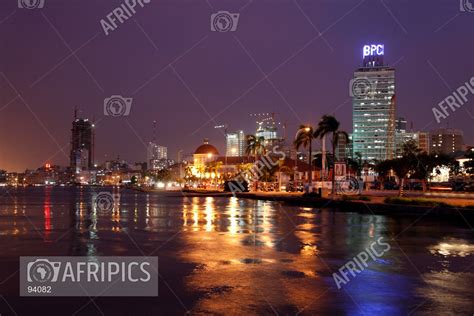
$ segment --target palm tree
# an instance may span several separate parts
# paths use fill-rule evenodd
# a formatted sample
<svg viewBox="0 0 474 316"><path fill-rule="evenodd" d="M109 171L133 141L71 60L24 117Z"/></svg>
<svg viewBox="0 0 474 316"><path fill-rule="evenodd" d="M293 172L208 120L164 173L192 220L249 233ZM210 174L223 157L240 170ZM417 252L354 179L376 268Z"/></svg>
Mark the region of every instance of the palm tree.
<svg viewBox="0 0 474 316"><path fill-rule="evenodd" d="M246 149L245 151L248 156L253 155L254 155L255 159L255 163L260 155L264 155L266 153L265 140L263 136L258 137L254 135L247 135L246 140Z"/></svg>
<svg viewBox="0 0 474 316"><path fill-rule="evenodd" d="M214 184L218 182L218 175L220 170L221 170L223 163L220 161L214 161L209 163L208 163L205 169L206 173L207 173L211 174L211 180L211 184ZM213 175L214 173L214 177L212 177L212 173Z"/></svg>
<svg viewBox="0 0 474 316"><path fill-rule="evenodd" d="M313 164L316 166L321 165L322 167L323 160L323 156L322 152L317 152L313 157ZM333 165L334 161L332 154L326 154L324 158L324 160L325 164L329 167Z"/></svg>
<svg viewBox="0 0 474 316"><path fill-rule="evenodd" d="M265 142L265 140L263 136L258 137L254 135L247 135L246 140L246 149L245 151L248 156L253 155L254 155L255 160L255 164L256 163L260 155L265 155L266 151ZM256 191L258 191L258 177L256 181L255 180L256 186Z"/></svg>
<svg viewBox="0 0 474 316"><path fill-rule="evenodd" d="M270 167L265 165L261 170L262 172L261 178L260 179L264 182L271 182L275 181L275 176L277 171L278 173L279 169L279 165L274 166Z"/></svg>
<svg viewBox="0 0 474 316"><path fill-rule="evenodd" d="M308 182L309 186L311 187L312 183L312 142L314 138L314 134L313 127L309 126L301 125L300 126L295 137L294 144L297 151L302 145L304 148L308 147L308 166L309 164Z"/></svg>
<svg viewBox="0 0 474 316"><path fill-rule="evenodd" d="M338 129L340 124L334 116L328 115L324 115L320 121L316 130L314 133L314 137L322 139L328 134L332 132L332 151L333 157L336 157L335 153L337 145L340 139L340 137L344 137L347 142L348 138L348 134L344 131ZM335 194L335 173L333 167L332 178L332 193L333 199Z"/></svg>
<svg viewBox="0 0 474 316"><path fill-rule="evenodd" d="M361 173L364 163L362 160L362 156L360 152L355 152L353 158L349 158L347 159L347 163L349 168L356 171L356 175L357 177L361 177Z"/></svg>

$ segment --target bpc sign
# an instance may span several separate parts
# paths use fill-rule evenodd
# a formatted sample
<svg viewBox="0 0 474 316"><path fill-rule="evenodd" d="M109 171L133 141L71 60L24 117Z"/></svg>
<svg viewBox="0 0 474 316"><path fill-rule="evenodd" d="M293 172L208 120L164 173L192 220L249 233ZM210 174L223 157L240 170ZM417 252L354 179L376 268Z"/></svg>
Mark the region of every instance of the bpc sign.
<svg viewBox="0 0 474 316"><path fill-rule="evenodd" d="M384 46L383 44L379 44L377 45L373 44L371 45L365 45L363 48L363 57L370 56L383 56L384 54Z"/></svg>

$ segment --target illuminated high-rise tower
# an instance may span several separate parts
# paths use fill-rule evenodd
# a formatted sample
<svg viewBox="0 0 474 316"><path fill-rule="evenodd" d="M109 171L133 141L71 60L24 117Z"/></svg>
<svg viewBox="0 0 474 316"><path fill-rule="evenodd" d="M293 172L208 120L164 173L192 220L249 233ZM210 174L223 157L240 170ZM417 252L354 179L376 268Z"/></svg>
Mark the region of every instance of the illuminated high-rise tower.
<svg viewBox="0 0 474 316"><path fill-rule="evenodd" d="M167 147L161 146L157 144L156 139L156 125L157 123L155 119L153 122L153 137L151 142L149 142L147 150L147 159L148 169L153 170L158 170L163 168L163 160L167 160Z"/></svg>
<svg viewBox="0 0 474 316"><path fill-rule="evenodd" d="M77 118L77 108L74 114L74 121L72 122L71 137L70 166L75 173L92 168L94 164L94 124L86 118Z"/></svg>
<svg viewBox="0 0 474 316"><path fill-rule="evenodd" d="M226 156L231 157L235 157L244 156L245 154L245 149L246 143L245 136L244 132L242 130L238 131L229 133L226 134Z"/></svg>
<svg viewBox="0 0 474 316"><path fill-rule="evenodd" d="M258 113L256 114L251 114L250 117L256 117L256 121L257 127L255 135L257 137L263 137L265 140L265 144L267 149L271 148L276 145L280 145L284 139L279 136L279 127L282 123L275 121L275 113ZM283 123L283 129L285 126Z"/></svg>
<svg viewBox="0 0 474 316"><path fill-rule="evenodd" d="M158 145L154 142L149 142L147 150L147 158L148 168L152 170L156 170L161 169L160 162L167 159L167 147L162 146Z"/></svg>
<svg viewBox="0 0 474 316"><path fill-rule="evenodd" d="M363 66L354 72L354 77L350 83L350 93L353 99L353 131L352 138L353 154L360 153L363 160L369 161L390 159L394 157L395 145L395 69L384 65L383 59L384 53L384 45L366 45L363 49Z"/></svg>

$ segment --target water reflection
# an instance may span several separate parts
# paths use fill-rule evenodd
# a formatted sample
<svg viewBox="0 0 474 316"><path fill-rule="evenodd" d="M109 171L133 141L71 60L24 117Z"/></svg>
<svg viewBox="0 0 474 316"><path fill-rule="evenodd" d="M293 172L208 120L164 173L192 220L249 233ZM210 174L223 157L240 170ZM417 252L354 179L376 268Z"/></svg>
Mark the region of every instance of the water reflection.
<svg viewBox="0 0 474 316"><path fill-rule="evenodd" d="M174 265L167 266L171 259L195 267L187 276L180 280L188 293L194 293L193 311L197 313L227 313L232 310L247 314L268 313L294 314L300 311L310 314L405 314L424 300L429 301L419 309L427 312L434 306L445 312L474 310L470 286L474 281L472 262L474 251L474 239L470 231L447 223L441 227L432 225L428 217L415 226L410 219L284 206L270 202L232 198L165 196L157 194L147 194L115 188L82 188L25 188L0 197L0 235L6 242L0 244L0 253L13 258L23 255L137 255L152 253L159 256L163 273L177 269ZM369 246L379 237L387 238L392 248L379 260L370 263L367 269L352 279L343 290L337 291L331 274ZM114 210L106 214L97 213L93 208L91 196L99 190L108 190L119 198ZM396 241L389 241L392 236L399 236Z"/></svg>
<svg viewBox="0 0 474 316"><path fill-rule="evenodd" d="M253 309L250 303L264 307L271 305L280 306L283 297L293 305L287 306L288 310L296 311L312 302L317 295L323 293L323 281L317 272L325 269L324 265L316 258L319 236L311 232L315 227L311 220L316 216L314 210L306 210L301 217L287 221L300 209L276 209L274 204L260 201L243 201L231 197L226 205L221 206L217 216L227 219L218 221L227 223L224 227L212 226L214 230L208 230L203 234L190 234L183 237L187 248L182 257L187 261L199 263L200 269L187 280L189 287L208 293L198 304L197 311L213 311L219 313L236 308L243 313L252 313ZM206 243L204 249L202 245L202 239L214 241ZM209 220L202 225L208 228ZM295 246L299 251L293 253ZM229 232L224 234L217 232Z"/></svg>
<svg viewBox="0 0 474 316"><path fill-rule="evenodd" d="M464 257L469 256L474 254L474 244L469 243L467 240L453 238L443 239L443 240L437 244L429 247L428 248L431 253L435 255L440 255L446 257Z"/></svg>
<svg viewBox="0 0 474 316"><path fill-rule="evenodd" d="M205 200L205 213L206 223L205 225L206 231L210 232L211 231L215 229L215 224L214 220L215 214L214 197L206 197Z"/></svg>
<svg viewBox="0 0 474 316"><path fill-rule="evenodd" d="M255 313L254 306L271 306L279 311L292 313L303 310L312 313L328 310L349 314L404 314L416 307L416 302L423 298L418 297L406 305L412 294L426 288L418 283L424 279L413 282L413 278L419 278L418 271L411 266L414 259L406 260L406 254L398 249L398 242L390 242L390 237L399 233L398 226L391 223L390 219L384 216L364 215L353 213L343 214L304 208L293 208L281 207L273 203L258 201L244 201L232 198L225 204L215 199L200 200L195 198L191 207L195 219L191 224L184 220L183 226L193 227L193 234L182 235L187 250L181 253L183 259L200 267L187 280L187 286L205 294L196 307L196 311L224 313L233 307L244 313ZM367 269L350 281L344 291L336 292L331 275L346 262L373 244L381 236L391 244L392 249L383 257L371 263ZM434 296L426 292L421 296L442 305L441 296ZM435 276L443 271L431 271L430 276ZM464 241L463 251L466 243L473 247L472 238L470 242ZM431 257L423 259L422 264L430 262ZM338 297L339 304L334 304L334 296ZM470 288L465 281L462 287ZM468 278L474 280L471 273ZM185 214L189 208L184 207ZM452 242L449 248L453 249Z"/></svg>
<svg viewBox="0 0 474 316"><path fill-rule="evenodd" d="M51 188L46 188L44 192L45 193L44 204L44 237L45 241L51 241L50 238L50 234L52 229L51 220L51 215L52 217L51 210Z"/></svg>
<svg viewBox="0 0 474 316"><path fill-rule="evenodd" d="M239 225L237 216L238 204L238 199L235 197L231 197L229 200L229 228L228 230L231 235L236 235L239 231L238 227Z"/></svg>

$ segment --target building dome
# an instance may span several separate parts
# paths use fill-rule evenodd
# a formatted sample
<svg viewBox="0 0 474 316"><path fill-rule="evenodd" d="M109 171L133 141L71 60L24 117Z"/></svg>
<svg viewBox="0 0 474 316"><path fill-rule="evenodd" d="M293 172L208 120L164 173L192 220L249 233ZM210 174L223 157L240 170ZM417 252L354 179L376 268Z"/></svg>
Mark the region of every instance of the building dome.
<svg viewBox="0 0 474 316"><path fill-rule="evenodd" d="M194 154L203 154L207 155L210 154L218 156L219 154L218 150L213 145L209 144L207 139L205 139L203 144L198 147L195 151Z"/></svg>

